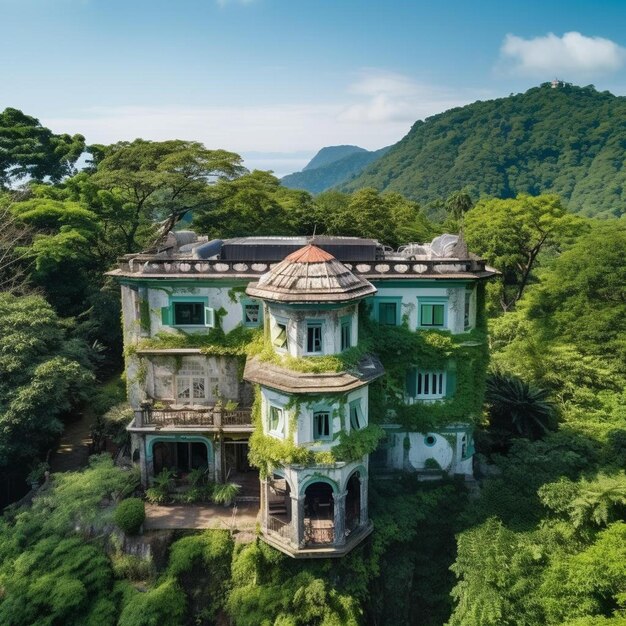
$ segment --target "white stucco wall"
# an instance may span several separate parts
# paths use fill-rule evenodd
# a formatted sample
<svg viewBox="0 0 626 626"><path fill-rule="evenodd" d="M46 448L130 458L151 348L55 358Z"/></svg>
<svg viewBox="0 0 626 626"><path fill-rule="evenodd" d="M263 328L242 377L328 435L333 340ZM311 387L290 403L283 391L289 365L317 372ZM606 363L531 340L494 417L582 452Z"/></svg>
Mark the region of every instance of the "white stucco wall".
<svg viewBox="0 0 626 626"><path fill-rule="evenodd" d="M448 302L447 317L447 329L456 334L465 332L464 323L465 286L446 287L446 285L422 287L417 286L387 287L382 281L376 284L378 290L376 297L402 298L401 317L408 316L409 328L416 329L418 324L418 299L432 297L447 298ZM476 317L476 292L474 288L470 302L470 326L474 328Z"/></svg>
<svg viewBox="0 0 626 626"><path fill-rule="evenodd" d="M387 453L387 465L397 470L418 471L426 469L426 461L430 458L435 459L442 469L451 474L472 474L472 455L462 458L463 436L468 449L471 442L471 437L467 431L461 430L447 433L430 432L426 433L399 431L388 434L390 444ZM428 445L425 440L429 437L434 437L434 445ZM408 437L409 447L407 452L405 441Z"/></svg>
<svg viewBox="0 0 626 626"><path fill-rule="evenodd" d="M273 434L268 432L269 412L269 407L273 405L283 409L286 422L285 437L288 432L289 425L293 420L296 427L293 434L295 444L310 447L316 451L327 451L339 442L336 437L341 431L350 432L350 425L349 408L352 401L360 401L364 428L368 423L368 388L365 386L347 393L345 404L338 401L329 402L327 397L308 397L302 402L289 410L285 409L292 397L288 394L261 387L263 426L265 434ZM332 432L330 440L315 440L313 414L318 411L328 411L331 415ZM300 411L295 415L296 407Z"/></svg>
<svg viewBox="0 0 626 626"><path fill-rule="evenodd" d="M240 298L246 298L245 294L238 292L231 292L236 299L234 303L229 293L232 289L231 285L222 287L191 287L186 288L180 287L173 289L169 287L165 290L152 287L148 290L148 297L150 309L151 335L155 335L159 332L176 332L176 328L171 326L163 325L161 309L170 305L170 296L197 296L201 298L208 298L208 306L216 311L223 309L227 312L220 318L223 331L228 333L243 322L243 309ZM207 330L202 327L182 327L184 331L190 333L201 333Z"/></svg>
<svg viewBox="0 0 626 626"><path fill-rule="evenodd" d="M355 346L358 341L358 326L357 305L351 305L331 310L310 308L305 310L281 306L273 303L268 303L266 310L271 328L278 321L287 324L288 348L288 353L294 357L311 356L306 350L307 346L307 321L322 321L322 352L315 355L329 355L341 353L341 320L346 317L351 317L351 345Z"/></svg>

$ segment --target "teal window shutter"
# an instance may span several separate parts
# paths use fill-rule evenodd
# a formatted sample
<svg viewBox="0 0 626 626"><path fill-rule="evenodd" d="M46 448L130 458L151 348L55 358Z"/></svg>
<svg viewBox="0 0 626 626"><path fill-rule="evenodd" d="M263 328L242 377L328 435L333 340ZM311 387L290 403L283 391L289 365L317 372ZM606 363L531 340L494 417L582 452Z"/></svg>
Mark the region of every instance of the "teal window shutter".
<svg viewBox="0 0 626 626"><path fill-rule="evenodd" d="M409 368L406 373L406 392L408 396L413 398L417 396L416 381L416 372L415 368Z"/></svg>
<svg viewBox="0 0 626 626"><path fill-rule="evenodd" d="M215 326L215 311L214 309L209 307L205 307L205 326L212 328L216 327Z"/></svg>
<svg viewBox="0 0 626 626"><path fill-rule="evenodd" d="M457 376L456 367L454 367L447 370L446 375L446 397L449 398L453 397L456 392L456 380Z"/></svg>
<svg viewBox="0 0 626 626"><path fill-rule="evenodd" d="M164 306L166 307L161 307L161 316L162 324L168 326L172 325L172 321L171 308L170 306Z"/></svg>

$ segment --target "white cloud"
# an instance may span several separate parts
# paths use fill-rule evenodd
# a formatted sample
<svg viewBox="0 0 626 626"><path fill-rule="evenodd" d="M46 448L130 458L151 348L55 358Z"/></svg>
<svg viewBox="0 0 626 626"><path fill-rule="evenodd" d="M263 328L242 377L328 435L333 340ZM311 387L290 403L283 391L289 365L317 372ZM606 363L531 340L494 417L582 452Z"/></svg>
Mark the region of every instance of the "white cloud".
<svg viewBox="0 0 626 626"><path fill-rule="evenodd" d="M403 75L369 69L364 70L336 101L328 103L306 103L253 106L133 106L92 108L61 117L41 116L41 122L55 132L82 133L89 143L109 143L137 138L160 140L175 138L199 140L210 148L221 148L248 155L250 165L273 169L280 175L300 168L314 152L327 145L355 144L371 150L398 142L416 120L472 101L481 95L477 92L454 93L446 89L420 84Z"/></svg>
<svg viewBox="0 0 626 626"><path fill-rule="evenodd" d="M373 69L363 70L359 79L349 86L348 91L359 97L359 101L349 105L342 111L341 118L347 121L358 123L402 123L411 122L468 102L475 98L468 97L468 94L463 94L440 87L418 82L405 75Z"/></svg>
<svg viewBox="0 0 626 626"><path fill-rule="evenodd" d="M567 32L561 38L552 33L531 39L526 39L510 34L506 35L501 48L501 57L504 62L513 64L509 67L518 72L531 75L550 75L560 72L569 72L576 74L604 73L620 69L626 59L626 49L608 39L600 37L589 37L577 32Z"/></svg>

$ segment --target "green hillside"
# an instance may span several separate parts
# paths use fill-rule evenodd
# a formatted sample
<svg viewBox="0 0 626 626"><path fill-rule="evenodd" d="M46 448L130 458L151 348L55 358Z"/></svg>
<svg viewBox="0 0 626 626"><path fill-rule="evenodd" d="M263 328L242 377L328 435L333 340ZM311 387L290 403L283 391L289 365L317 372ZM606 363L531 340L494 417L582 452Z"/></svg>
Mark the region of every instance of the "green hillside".
<svg viewBox="0 0 626 626"><path fill-rule="evenodd" d="M397 192L423 202L446 197L455 190L467 189L474 198L484 195L513 197L520 193L538 194L547 191L560 193L572 210L583 214L608 216L626 214L626 97L617 97L607 92L598 92L591 86L582 88L564 84L554 89L547 83L521 94L490 101L481 101L416 122L406 136L360 175L339 187L348 191L368 187Z"/></svg>
<svg viewBox="0 0 626 626"><path fill-rule="evenodd" d="M358 146L350 145L340 145L336 146L328 146L320 149L307 165L302 169L305 171L323 167L339 160L347 156L358 153L367 153L368 151Z"/></svg>
<svg viewBox="0 0 626 626"><path fill-rule="evenodd" d="M293 189L300 189L315 193L319 193L338 185L345 183L361 173L365 168L383 155L389 148L385 148L371 152L355 146L335 146L322 149L302 171L285 176L281 180L283 186ZM336 151L337 148L354 148L350 151ZM333 158L343 153L343 157Z"/></svg>

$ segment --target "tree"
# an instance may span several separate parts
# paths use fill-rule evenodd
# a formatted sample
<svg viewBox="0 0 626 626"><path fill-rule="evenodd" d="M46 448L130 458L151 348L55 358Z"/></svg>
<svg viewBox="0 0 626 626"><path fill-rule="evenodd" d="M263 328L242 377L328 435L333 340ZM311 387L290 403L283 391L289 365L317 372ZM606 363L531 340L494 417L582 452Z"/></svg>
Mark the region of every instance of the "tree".
<svg viewBox="0 0 626 626"><path fill-rule="evenodd" d="M29 227L22 222L13 214L11 203L0 195L0 292L6 292L20 294L27 292L29 288L29 281L28 270L32 262L26 245L30 240L32 235Z"/></svg>
<svg viewBox="0 0 626 626"><path fill-rule="evenodd" d="M502 272L504 288L500 303L504 311L512 308L522 296L536 266L540 254L549 248L557 251L582 230L582 220L569 214L557 195L543 195L535 197L521 195L514 199L494 199L482 200L466 214L464 222L465 238L471 250L484 258Z"/></svg>
<svg viewBox="0 0 626 626"><path fill-rule="evenodd" d="M61 322L52 309L41 296L18 297L6 293L0 295L0 469L20 463L25 468L47 449L62 429L59 417L87 399L93 381L89 351L86 345L80 341L69 339Z"/></svg>
<svg viewBox="0 0 626 626"><path fill-rule="evenodd" d="M305 212L300 210L300 203L303 198L311 198L306 192L296 191L281 187L280 181L269 172L257 170L236 179L218 181L206 194L206 202L194 214L194 229L212 237L222 237L264 235L286 235L299 234L298 217ZM295 199L295 206L287 207L291 199Z"/></svg>
<svg viewBox="0 0 626 626"><path fill-rule="evenodd" d="M626 223L622 220L595 225L589 232L585 233L548 268L541 275L541 285L530 293L525 306L528 318L540 326L543 340L558 338L575 346L584 354L596 355L606 361L610 361L620 372L625 373L626 347L626 266L623 259L626 248Z"/></svg>
<svg viewBox="0 0 626 626"><path fill-rule="evenodd" d="M470 195L464 191L455 191L445 200L445 206L448 213L449 217L457 222L461 221L466 213L475 205Z"/></svg>
<svg viewBox="0 0 626 626"><path fill-rule="evenodd" d="M555 426L554 419L554 408L548 399L548 391L534 388L528 383L518 378L500 373L494 373L487 379L486 400L489 409L490 421L491 426L495 428L503 428L518 435L533 439L540 437Z"/></svg>
<svg viewBox="0 0 626 626"><path fill-rule="evenodd" d="M137 139L132 142L120 142L104 148L98 145L95 172L91 176L85 174L72 184L78 187L82 199L96 213L105 219L121 233L125 253L133 252L159 239L168 232L188 213L195 211L209 203L209 198L206 193L211 183L221 180L232 180L245 172L238 155L222 150L209 150L198 142L175 140L156 142Z"/></svg>
<svg viewBox="0 0 626 626"><path fill-rule="evenodd" d="M53 182L57 182L74 172L74 165L85 149L85 141L82 135L55 134L50 130L42 126L38 120L25 114L15 108L6 108L0 115L0 188L9 186L12 182L27 177L37 180L48 178Z"/></svg>

